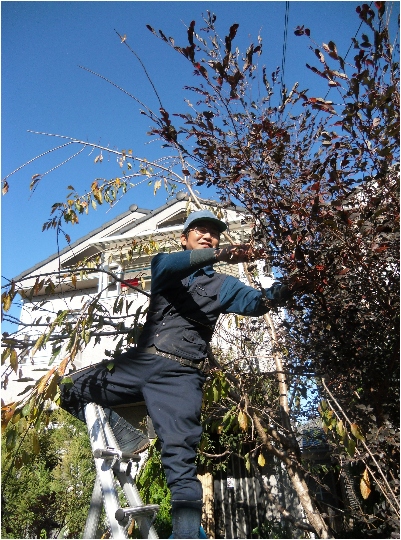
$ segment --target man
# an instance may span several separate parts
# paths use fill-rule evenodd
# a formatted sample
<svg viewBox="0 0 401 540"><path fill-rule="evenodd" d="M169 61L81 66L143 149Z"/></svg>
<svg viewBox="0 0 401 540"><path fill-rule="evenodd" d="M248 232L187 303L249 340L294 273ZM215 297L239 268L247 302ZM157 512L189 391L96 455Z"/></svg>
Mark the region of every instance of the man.
<svg viewBox="0 0 401 540"><path fill-rule="evenodd" d="M189 215L181 235L182 253L158 254L153 258L151 267L152 273L151 297L147 318L137 346L115 359L113 371L109 371L103 363L80 371L73 375L74 386L62 389L62 407L82 419L85 403L92 402L101 404L105 409L121 449L125 451L139 451L147 445L147 439L113 411L113 407L144 400L162 447L161 455L172 502L173 538L199 538L202 502L202 488L196 473L195 457L202 431L200 421L202 398L202 388L206 378L203 369L208 347L219 315L227 312L257 317L268 311L262 292L245 285L234 277L214 272L213 264L222 261L234 264L255 258L248 244L219 249L220 234L228 227L209 210L200 210ZM277 303L288 298L290 292L279 284L265 290L265 298ZM263 253L259 253L256 258L263 257Z"/></svg>

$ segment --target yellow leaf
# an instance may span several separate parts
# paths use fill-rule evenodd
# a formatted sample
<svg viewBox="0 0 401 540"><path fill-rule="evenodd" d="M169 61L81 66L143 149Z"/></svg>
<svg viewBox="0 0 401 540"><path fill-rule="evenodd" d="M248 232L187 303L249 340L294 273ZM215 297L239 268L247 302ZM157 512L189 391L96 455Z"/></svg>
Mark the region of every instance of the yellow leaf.
<svg viewBox="0 0 401 540"><path fill-rule="evenodd" d="M366 500L369 496L371 492L370 478L369 477L368 469L366 468L362 476L360 484L360 489L362 497Z"/></svg>
<svg viewBox="0 0 401 540"><path fill-rule="evenodd" d="M342 420L339 420L336 426L336 430L339 436L342 437L343 437L344 433L344 426Z"/></svg>
<svg viewBox="0 0 401 540"><path fill-rule="evenodd" d="M73 287L76 288L77 282L77 278L75 274L71 276L71 279Z"/></svg>
<svg viewBox="0 0 401 540"><path fill-rule="evenodd" d="M46 386L48 381L53 374L56 368L54 366L50 371L41 378L39 383L38 386L37 393L40 394L43 392Z"/></svg>
<svg viewBox="0 0 401 540"><path fill-rule="evenodd" d="M102 192L98 189L94 189L93 191L93 195L100 205L101 204L103 203L103 197Z"/></svg>
<svg viewBox="0 0 401 540"><path fill-rule="evenodd" d="M251 464L249 456L249 453L247 453L244 457L244 461L246 469L249 473L251 470Z"/></svg>
<svg viewBox="0 0 401 540"><path fill-rule="evenodd" d="M10 309L12 301L11 296L7 293L3 293L2 296L2 301L3 309L4 311L8 311Z"/></svg>
<svg viewBox="0 0 401 540"><path fill-rule="evenodd" d="M258 465L262 467L265 465L265 459L263 454L261 452L258 457Z"/></svg>
<svg viewBox="0 0 401 540"><path fill-rule="evenodd" d="M15 373L17 373L18 367L18 356L16 351L14 350L16 349L12 349L10 355L10 364Z"/></svg>
<svg viewBox="0 0 401 540"><path fill-rule="evenodd" d="M357 424L353 423L352 425L351 423L351 432L354 436L356 438L360 440L364 440L364 437L361 432Z"/></svg>
<svg viewBox="0 0 401 540"><path fill-rule="evenodd" d="M46 399L53 400L57 393L58 389L58 384L61 378L59 374L55 373L49 385L47 386L46 391L44 395L44 399Z"/></svg>
<svg viewBox="0 0 401 540"><path fill-rule="evenodd" d="M1 423L2 433L4 432L9 422L12 418L14 414L16 407L17 404L18 403L14 402L2 407L1 412Z"/></svg>
<svg viewBox="0 0 401 540"><path fill-rule="evenodd" d="M238 415L238 423L241 430L246 431L248 426L248 418L246 414L242 411L240 411Z"/></svg>
<svg viewBox="0 0 401 540"><path fill-rule="evenodd" d="M1 365L3 365L10 354L11 353L11 349L9 348L7 348L3 350L1 356Z"/></svg>
<svg viewBox="0 0 401 540"><path fill-rule="evenodd" d="M157 180L154 184L154 195L155 195L157 191L161 186L161 180Z"/></svg>
<svg viewBox="0 0 401 540"><path fill-rule="evenodd" d="M63 359L61 363L59 364L58 368L57 372L58 370L59 375L64 375L66 367L67 367L69 359L68 355L67 357Z"/></svg>
<svg viewBox="0 0 401 540"><path fill-rule="evenodd" d="M46 336L46 334L42 334L38 339L36 342L34 347L33 348L31 353L32 355L33 356L40 347L42 344Z"/></svg>

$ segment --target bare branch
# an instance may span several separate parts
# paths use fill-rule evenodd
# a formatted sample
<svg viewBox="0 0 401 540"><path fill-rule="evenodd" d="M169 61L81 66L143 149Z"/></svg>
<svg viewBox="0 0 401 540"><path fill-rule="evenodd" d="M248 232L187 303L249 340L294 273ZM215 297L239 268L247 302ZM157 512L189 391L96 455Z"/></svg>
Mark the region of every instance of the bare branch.
<svg viewBox="0 0 401 540"><path fill-rule="evenodd" d="M70 141L64 144L48 150L26 162L13 171L2 179L4 181L11 176L20 170L34 161L54 151L58 150L67 146L71 144L73 144L73 140ZM29 130L27 132L36 133Z"/></svg>
<svg viewBox="0 0 401 540"><path fill-rule="evenodd" d="M135 56L144 70L145 74L149 81L154 91L159 102L160 107L163 108L163 107L159 94L158 94L154 85L147 71L145 66L140 58L127 42L127 40L122 38L122 36L115 30L116 33L124 44Z"/></svg>

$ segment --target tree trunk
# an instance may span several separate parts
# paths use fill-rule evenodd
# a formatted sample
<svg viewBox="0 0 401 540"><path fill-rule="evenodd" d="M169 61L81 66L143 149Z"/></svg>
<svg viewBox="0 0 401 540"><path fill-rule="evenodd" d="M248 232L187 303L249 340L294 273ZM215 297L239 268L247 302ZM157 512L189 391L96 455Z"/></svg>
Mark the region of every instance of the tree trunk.
<svg viewBox="0 0 401 540"><path fill-rule="evenodd" d="M316 507L311 498L308 487L305 481L302 473L291 459L287 458L282 460L286 467L287 472L304 510L308 520L320 538L332 538L329 532L328 527L324 521L319 511ZM299 450L298 444L294 435L290 420L288 398L288 387L281 354L278 347L277 335L275 329L274 323L270 315L266 314L264 318L267 324L272 344L274 358L276 367L279 392L280 414L282 425L286 432L286 436L290 439L294 450Z"/></svg>

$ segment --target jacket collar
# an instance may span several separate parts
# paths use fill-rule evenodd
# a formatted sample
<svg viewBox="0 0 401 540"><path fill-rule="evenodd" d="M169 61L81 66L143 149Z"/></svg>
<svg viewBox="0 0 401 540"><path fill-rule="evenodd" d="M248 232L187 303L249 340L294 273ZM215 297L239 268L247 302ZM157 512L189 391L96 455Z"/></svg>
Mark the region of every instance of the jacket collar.
<svg viewBox="0 0 401 540"><path fill-rule="evenodd" d="M198 276L204 274L208 276L208 277L212 277L214 275L215 271L212 265L208 265L197 270L190 275L188 281L188 285L191 285L194 279Z"/></svg>
<svg viewBox="0 0 401 540"><path fill-rule="evenodd" d="M206 266L201 269L206 275L211 276L215 273L215 271L212 265L207 265L209 266Z"/></svg>

